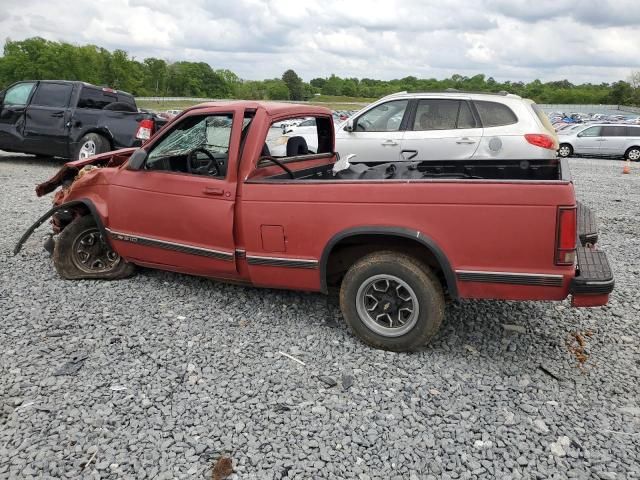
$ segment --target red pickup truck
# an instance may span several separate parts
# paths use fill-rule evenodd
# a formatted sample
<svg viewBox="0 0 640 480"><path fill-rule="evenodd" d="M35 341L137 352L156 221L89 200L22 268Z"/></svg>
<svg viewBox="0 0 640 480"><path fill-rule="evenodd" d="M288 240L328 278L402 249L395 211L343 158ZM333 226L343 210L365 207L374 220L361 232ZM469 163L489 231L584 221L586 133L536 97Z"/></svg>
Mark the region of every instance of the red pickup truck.
<svg viewBox="0 0 640 480"><path fill-rule="evenodd" d="M573 306L604 306L615 283L604 252L596 249L597 232L591 211L577 203L567 164L563 159L542 160L404 161L384 163L336 158L333 125L330 110L313 106L243 101L203 104L186 110L139 149L125 149L66 164L53 178L37 187L38 196L57 190L53 207L20 238L15 253L35 229L51 217L54 239L49 242L56 269L63 278L120 278L133 274L135 264L256 286L326 292L339 287L342 313L353 331L369 345L395 351L417 349L435 335L443 319L447 299L562 300L571 294ZM302 136L286 139L286 154L275 158L268 147L282 139L272 124L296 118L313 118L317 127L317 151L311 151Z"/></svg>

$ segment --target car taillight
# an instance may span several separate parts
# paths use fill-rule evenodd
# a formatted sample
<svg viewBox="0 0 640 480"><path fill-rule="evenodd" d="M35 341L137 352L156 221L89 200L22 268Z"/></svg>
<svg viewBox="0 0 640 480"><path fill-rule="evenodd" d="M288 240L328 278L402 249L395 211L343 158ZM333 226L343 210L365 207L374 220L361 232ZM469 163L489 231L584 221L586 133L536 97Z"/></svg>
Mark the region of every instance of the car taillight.
<svg viewBox="0 0 640 480"><path fill-rule="evenodd" d="M554 150L557 149L558 146L555 140L552 136L545 134L525 134L524 136L528 143L542 148Z"/></svg>
<svg viewBox="0 0 640 480"><path fill-rule="evenodd" d="M555 261L556 265L574 265L576 254L576 207L558 207L558 213Z"/></svg>
<svg viewBox="0 0 640 480"><path fill-rule="evenodd" d="M140 122L136 134L135 138L142 140L148 140L153 132L154 124L153 120L149 119L145 119Z"/></svg>

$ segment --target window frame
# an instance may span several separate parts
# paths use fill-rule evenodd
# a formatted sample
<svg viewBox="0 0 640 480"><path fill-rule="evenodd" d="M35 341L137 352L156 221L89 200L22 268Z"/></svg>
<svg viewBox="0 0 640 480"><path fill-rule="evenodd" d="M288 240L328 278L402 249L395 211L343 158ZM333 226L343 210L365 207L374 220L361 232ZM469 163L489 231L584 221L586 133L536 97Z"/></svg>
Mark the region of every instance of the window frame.
<svg viewBox="0 0 640 480"><path fill-rule="evenodd" d="M97 87L83 85L80 90L77 101L76 108L83 110L103 110L105 106L109 104L118 102L118 93L107 92ZM106 96L114 98L112 101L106 104L102 108L81 106L83 98L83 93L86 91L94 91Z"/></svg>
<svg viewBox="0 0 640 480"><path fill-rule="evenodd" d="M627 137L628 129L627 125L611 124L610 125L606 125L601 127L600 136L605 137ZM620 129L621 135L615 135L607 134L606 130L608 129Z"/></svg>
<svg viewBox="0 0 640 480"><path fill-rule="evenodd" d="M73 85L71 84L59 82L39 82L36 88L32 93L32 97L29 105L35 107L49 108L58 109L64 109L68 108L73 94ZM60 86L68 88L68 94L66 99L66 103L62 105L46 105L35 103L38 96L39 91L44 87L48 87L49 86Z"/></svg>
<svg viewBox="0 0 640 480"><path fill-rule="evenodd" d="M2 108L11 107L17 107L19 108L28 106L34 94L35 88L38 82L34 81L22 81L24 82L19 82L12 85L7 88L4 93L2 99ZM18 104L14 103L8 104L6 102L6 97L9 92L14 88L23 85L28 85L31 84L31 89L28 95L24 104Z"/></svg>
<svg viewBox="0 0 640 480"><path fill-rule="evenodd" d="M602 126L600 125L595 125L588 127L581 131L577 134L577 137L582 138L593 138L602 136ZM595 135L584 135L585 132L592 129L598 129L598 133Z"/></svg>
<svg viewBox="0 0 640 480"><path fill-rule="evenodd" d="M183 117L156 142L148 146L147 152L147 156L141 168L141 171L168 174L186 175L190 177L199 178L203 178L220 181L228 181L229 177L229 171L233 137L233 130L235 125L236 115L236 111L197 113L193 115L187 115ZM187 171L159 169L151 169L147 168L150 158L152 152L157 148L182 124L187 121L191 121L195 118L199 118L203 119L216 116L231 116L231 126L229 136L229 140L225 172L225 176L214 176L197 174ZM247 127L248 129L253 122L253 115ZM194 126L200 123L196 122Z"/></svg>
<svg viewBox="0 0 640 480"><path fill-rule="evenodd" d="M392 99L379 103L366 110L366 111L354 118L353 123L353 133L390 133L399 132L407 130L408 122L408 116L409 116L412 104L415 100L414 99L400 98ZM407 102L401 121L397 130L357 130L358 121L373 110L383 105L395 102Z"/></svg>
<svg viewBox="0 0 640 480"><path fill-rule="evenodd" d="M433 132L442 131L461 130L477 128L481 128L481 124L477 113L473 106L472 102L468 99L462 98L430 97L424 97L422 98L417 98L412 100L411 112L408 118L406 130L417 132ZM441 129L428 129L430 130L415 129L415 119L417 115L419 104L422 101L452 101L459 102L456 118L456 127L452 129L451 128ZM459 121L461 107L464 102L467 106L475 122L475 126L461 128L457 126Z"/></svg>
<svg viewBox="0 0 640 480"><path fill-rule="evenodd" d="M496 128L514 125L517 125L520 121L519 117L513 109L504 103L499 102L490 100L486 100L474 99L472 101L473 107L477 115L479 121L479 125L483 128ZM482 116L478 107L479 103L493 104L498 105L506 109L513 115L514 121L509 123L503 123L496 125L485 125Z"/></svg>

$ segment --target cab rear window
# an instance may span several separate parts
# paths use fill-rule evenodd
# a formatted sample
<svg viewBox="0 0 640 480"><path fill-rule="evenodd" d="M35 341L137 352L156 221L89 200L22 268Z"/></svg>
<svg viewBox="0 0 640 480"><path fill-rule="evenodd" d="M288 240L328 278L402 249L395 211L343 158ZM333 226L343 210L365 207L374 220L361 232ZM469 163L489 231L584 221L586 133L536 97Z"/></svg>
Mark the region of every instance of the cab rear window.
<svg viewBox="0 0 640 480"><path fill-rule="evenodd" d="M89 87L83 87L80 96L78 103L78 108L95 109L101 109L110 104L118 101L117 95L111 92Z"/></svg>
<svg viewBox="0 0 640 480"><path fill-rule="evenodd" d="M489 101L473 101L480 117L481 121L483 127L492 127L516 124L518 119L514 112L510 108L503 104Z"/></svg>

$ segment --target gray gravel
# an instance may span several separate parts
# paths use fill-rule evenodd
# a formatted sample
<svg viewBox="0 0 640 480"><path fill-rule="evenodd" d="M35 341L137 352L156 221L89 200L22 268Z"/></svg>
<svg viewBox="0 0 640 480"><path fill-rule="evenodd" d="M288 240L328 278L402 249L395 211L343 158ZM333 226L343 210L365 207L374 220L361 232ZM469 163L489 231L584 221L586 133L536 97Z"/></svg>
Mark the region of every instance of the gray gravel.
<svg viewBox="0 0 640 480"><path fill-rule="evenodd" d="M608 308L572 309L564 303L468 302L449 306L442 332L425 351L414 354L388 353L367 348L348 333L335 300L318 295L238 287L177 274L144 270L133 278L119 282L60 281L41 245L44 226L15 258L10 251L22 232L49 207L50 198L36 199L32 186L55 172L62 162L0 156L0 310L3 322L0 339L0 478L210 478L212 465L223 453L232 456L237 478L405 478L414 479L525 478L640 479L640 358L638 317L640 313L640 165L633 165L633 175L622 175L620 161L574 159L570 161L579 197L596 210L601 222L601 245L607 249L618 284ZM585 332L587 361L582 370L565 343L572 332ZM63 366L76 375L56 375ZM541 362L558 380L539 368Z"/></svg>

